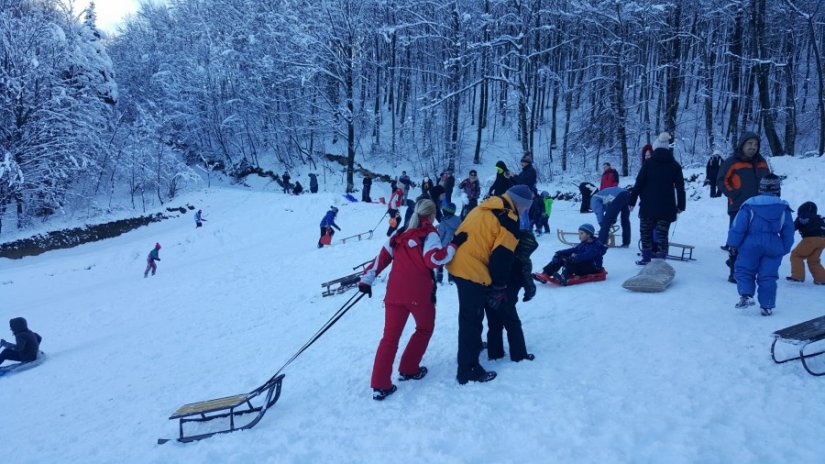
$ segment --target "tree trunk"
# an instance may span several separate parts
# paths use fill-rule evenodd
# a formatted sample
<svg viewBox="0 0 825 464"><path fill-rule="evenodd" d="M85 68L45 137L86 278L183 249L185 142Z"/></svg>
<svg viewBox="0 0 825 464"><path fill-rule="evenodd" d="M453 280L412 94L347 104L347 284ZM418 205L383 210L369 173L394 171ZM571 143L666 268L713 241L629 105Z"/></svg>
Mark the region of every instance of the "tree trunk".
<svg viewBox="0 0 825 464"><path fill-rule="evenodd" d="M784 155L784 151L775 127L773 112L773 108L770 100L769 77L770 66L764 44L764 28L765 0L756 0L754 3L753 19L758 60L756 67L762 120L764 121L765 134L773 156L779 156Z"/></svg>
<svg viewBox="0 0 825 464"><path fill-rule="evenodd" d="M731 56L730 63L729 84L731 99L731 106L728 126L726 134L731 141L732 146L736 147L738 143L739 98L740 88L741 59L742 51L743 20L744 10L739 8L735 17L734 27L729 48L729 52Z"/></svg>

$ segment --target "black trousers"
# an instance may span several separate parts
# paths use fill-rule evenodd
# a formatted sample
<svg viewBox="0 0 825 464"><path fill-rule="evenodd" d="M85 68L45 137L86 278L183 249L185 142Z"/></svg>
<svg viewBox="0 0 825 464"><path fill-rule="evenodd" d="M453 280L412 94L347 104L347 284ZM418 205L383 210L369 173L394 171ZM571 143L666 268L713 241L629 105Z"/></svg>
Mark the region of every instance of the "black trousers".
<svg viewBox="0 0 825 464"><path fill-rule="evenodd" d="M362 193L362 201L365 202L370 202L372 201L370 196L371 186L367 185L366 184L363 188Z"/></svg>
<svg viewBox="0 0 825 464"><path fill-rule="evenodd" d="M509 282L506 292L506 302L497 310L485 309L488 323L487 342L488 358L492 360L504 357L503 332L506 328L511 361L521 361L527 357L527 349L521 322L516 309L520 287L517 283Z"/></svg>
<svg viewBox="0 0 825 464"><path fill-rule="evenodd" d="M710 191L710 195L712 198L716 198L721 196L721 191L715 179L709 181Z"/></svg>
<svg viewBox="0 0 825 464"><path fill-rule="evenodd" d="M535 226L536 233L542 233L540 232L548 233L550 232L549 223L549 218L546 214L542 214L538 220L536 221Z"/></svg>
<svg viewBox="0 0 825 464"><path fill-rule="evenodd" d="M459 307L458 315L459 319L457 365L457 377L462 378L470 378L473 373L473 369L480 366L479 357L482 347L483 322L487 288L483 285L458 277L453 276L458 291Z"/></svg>
<svg viewBox="0 0 825 464"><path fill-rule="evenodd" d="M10 349L4 349L0 354L0 364L6 360L17 361L22 361L22 359L18 352Z"/></svg>
<svg viewBox="0 0 825 464"><path fill-rule="evenodd" d="M640 232L642 245L642 249L653 250L654 246L654 230L655 228L656 246L656 252L663 256L667 255L669 246L669 229L672 222L665 219L643 218L640 221Z"/></svg>

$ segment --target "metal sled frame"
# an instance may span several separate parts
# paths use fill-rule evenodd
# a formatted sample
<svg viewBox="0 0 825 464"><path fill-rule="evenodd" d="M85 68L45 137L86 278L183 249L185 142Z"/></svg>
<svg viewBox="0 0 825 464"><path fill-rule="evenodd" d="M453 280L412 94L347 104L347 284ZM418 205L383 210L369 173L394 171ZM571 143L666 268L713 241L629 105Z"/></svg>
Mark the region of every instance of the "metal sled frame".
<svg viewBox="0 0 825 464"><path fill-rule="evenodd" d="M825 371L818 372L813 370L806 360L820 355L825 354L825 350L805 354L805 350L808 345L825 340L825 315L817 318L779 330L774 333L774 340L771 346L771 357L776 364L780 364L795 360L801 360L804 369L810 374L814 376L821 376L825 375ZM776 359L775 347L780 340L795 345L799 345L799 355L781 360Z"/></svg>
<svg viewBox="0 0 825 464"><path fill-rule="evenodd" d="M373 230L369 230L369 231L346 237L339 239L339 243L344 244L349 240L356 239L359 241L369 239L371 239L373 235Z"/></svg>
<svg viewBox="0 0 825 464"><path fill-rule="evenodd" d="M568 232L561 229L557 229L557 235L560 242L564 244L574 246L580 244L578 237L578 232ZM615 233L619 230L619 226L614 224L611 228L610 232L608 236L608 242L607 246L611 248L615 248L617 246L615 242ZM573 238L572 240L568 239L568 236Z"/></svg>
<svg viewBox="0 0 825 464"><path fill-rule="evenodd" d="M219 434L252 428L262 419L267 410L277 402L280 396L282 383L285 374L279 374L269 379L265 384L248 393L183 405L170 416L170 420L179 419L179 437L175 440L184 443L200 440ZM213 432L187 436L184 432L184 424L192 422L201 423L223 418L229 418L229 428ZM253 413L257 415L243 426L236 426L235 417ZM258 406L253 405L252 400L262 395L264 396L264 401ZM158 444L166 443L172 439L159 439Z"/></svg>
<svg viewBox="0 0 825 464"><path fill-rule="evenodd" d="M321 283L323 297L330 296L343 293L350 289L355 287L359 281L364 268L373 260L368 260L352 268L354 270L360 269L359 271L331 281ZM337 287L332 287L337 284Z"/></svg>
<svg viewBox="0 0 825 464"><path fill-rule="evenodd" d="M669 242L668 253L666 258L671 260L686 261L684 262L697 260L692 256L693 251L695 247L691 245L682 244L673 242ZM679 249L681 251L680 255L670 254L671 251L674 247ZM643 250L641 240L639 240L638 245L640 251Z"/></svg>

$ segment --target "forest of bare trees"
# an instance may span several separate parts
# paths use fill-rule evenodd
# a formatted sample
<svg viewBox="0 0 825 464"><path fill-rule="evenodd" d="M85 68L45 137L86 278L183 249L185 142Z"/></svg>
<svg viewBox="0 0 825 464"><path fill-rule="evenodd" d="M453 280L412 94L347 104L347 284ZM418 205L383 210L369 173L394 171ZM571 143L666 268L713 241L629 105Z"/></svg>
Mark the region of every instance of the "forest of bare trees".
<svg viewBox="0 0 825 464"><path fill-rule="evenodd" d="M762 153L774 156L825 153L825 79L821 54L825 13L820 0L641 1L597 0L280 0L171 0L169 6L146 5L112 38L101 40L94 24L94 11L73 12L60 0L0 0L0 220L7 207L16 208L19 228L81 199L105 210L100 198L128 191L136 208L150 200L164 202L200 173L217 169L232 174L252 167L321 169L325 153L347 156L346 188L355 188L354 163L412 165L421 174L487 161L485 147L494 140L512 141L513 157L530 150L544 176L595 169L603 161L613 161L624 176L636 173L640 148L663 130L673 133L677 157L686 165L702 162L715 147L729 153L744 129L762 134Z"/></svg>

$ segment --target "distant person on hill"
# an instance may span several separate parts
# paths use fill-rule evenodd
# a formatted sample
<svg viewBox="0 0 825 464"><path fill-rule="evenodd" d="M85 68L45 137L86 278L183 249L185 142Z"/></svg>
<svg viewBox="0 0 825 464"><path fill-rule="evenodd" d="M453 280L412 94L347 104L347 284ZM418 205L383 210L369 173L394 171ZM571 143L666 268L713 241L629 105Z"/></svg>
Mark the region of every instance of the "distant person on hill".
<svg viewBox="0 0 825 464"><path fill-rule="evenodd" d="M461 219L455 215L456 209L456 205L452 203L448 203L442 210L443 218L438 224L437 228L437 232L441 240L442 246L447 246L453 238L457 229L460 225ZM444 266L437 268L436 279L439 284L443 282ZM452 277L448 275L448 282L452 282Z"/></svg>
<svg viewBox="0 0 825 464"><path fill-rule="evenodd" d="M400 339L409 316L412 315L415 321L415 329L402 355L398 369L400 381L420 380L428 373L427 368L420 365L433 332L435 321L435 286L431 272L452 260L456 250L466 238L467 234L455 236L447 246L442 245L436 230L432 224L435 218L435 204L430 200L421 200L416 205L415 215L411 221L407 230L392 237L385 243L377 257L367 267L358 285L360 292L372 296L372 285L377 275L392 263L385 296L385 321L383 335L376 351L371 380L374 400L383 400L398 389L392 382L392 370Z"/></svg>
<svg viewBox="0 0 825 464"><path fill-rule="evenodd" d="M195 218L196 228L200 228L203 224L202 223L207 221L203 218L202 210L200 209L195 213Z"/></svg>
<svg viewBox="0 0 825 464"><path fill-rule="evenodd" d="M24 362L30 362L36 360L39 352L39 346L42 340L42 337L28 328L26 319L22 317L11 318L9 322L10 329L15 337L15 343L10 343L4 339L0 339L0 349L3 349L0 353L0 365L6 360Z"/></svg>
<svg viewBox="0 0 825 464"><path fill-rule="evenodd" d="M591 212L591 200L593 193L597 190L594 184L587 182L581 182L578 187L582 198L582 201L580 207L580 213L587 213Z"/></svg>
<svg viewBox="0 0 825 464"><path fill-rule="evenodd" d="M372 202L370 194L371 193L372 179L369 175L365 175L363 179L362 200L364 202Z"/></svg>
<svg viewBox="0 0 825 464"><path fill-rule="evenodd" d="M552 211L553 199L547 191L542 191L540 196L536 197L535 201L539 201L541 206L540 215L539 213L538 219L535 223L536 233L537 237L543 233L550 233L549 222L549 217Z"/></svg>
<svg viewBox="0 0 825 464"><path fill-rule="evenodd" d="M499 160L496 164L496 177L494 182L488 191L488 196L499 196L505 193L513 184L510 173L506 165L503 161Z"/></svg>
<svg viewBox="0 0 825 464"><path fill-rule="evenodd" d="M760 179L766 176L770 171L768 164L759 152L760 146L760 140L758 135L752 132L744 132L740 137L736 152L722 163L717 178L717 184L728 200L729 228L742 205L747 199L758 195ZM729 266L729 282L736 283L734 274L736 255L731 255L727 262ZM721 248L727 249L725 245Z"/></svg>
<svg viewBox="0 0 825 464"><path fill-rule="evenodd" d="M557 251L552 260L542 269L545 275L554 277L562 286L566 286L570 277L574 275L579 276L589 275L599 272L603 266L603 258L608 248L600 241L595 239L595 228L590 224L582 224L578 230L580 243L573 248Z"/></svg>
<svg viewBox="0 0 825 464"><path fill-rule="evenodd" d="M612 168L610 163L605 162L603 165L603 173L601 179L599 190L602 190L607 188L614 187L619 185L619 175L617 171L613 168Z"/></svg>
<svg viewBox="0 0 825 464"><path fill-rule="evenodd" d="M467 202L464 206L461 212L461 217L464 218L471 210L477 206L481 191L480 183L478 179L476 169L469 170L469 177L464 179L459 185L459 189L461 189L467 198Z"/></svg>
<svg viewBox="0 0 825 464"><path fill-rule="evenodd" d="M448 203L452 202L452 197L453 191L455 187L455 178L452 173L452 169L447 169L442 173L440 181L440 185L444 188L445 196L442 206L446 205Z"/></svg>
<svg viewBox="0 0 825 464"><path fill-rule="evenodd" d="M771 315L776 304L778 272L783 256L790 252L794 241L794 225L790 207L787 202L781 200L781 179L770 172L759 181L759 194L746 200L741 206L728 233L727 244L731 257L736 256L734 274L740 299L735 308L746 308L754 304L753 299L758 286L758 299L763 317Z"/></svg>
<svg viewBox="0 0 825 464"><path fill-rule="evenodd" d="M718 184L718 175L722 162L723 162L720 150L714 150L706 165L706 176L705 185L710 185L710 198L716 198L722 196L721 190Z"/></svg>
<svg viewBox="0 0 825 464"><path fill-rule="evenodd" d="M802 238L801 242L792 250L790 259L791 265L791 276L785 278L788 280L798 282L804 282L805 278L804 262L806 259L815 285L825 285L825 271L819 259L825 247L825 220L817 214L817 205L811 201L803 203L799 208L797 217L794 223L794 228L799 231Z"/></svg>
<svg viewBox="0 0 825 464"><path fill-rule="evenodd" d="M318 192L318 182L316 174L312 173L309 174L310 180L310 192L314 194Z"/></svg>
<svg viewBox="0 0 825 464"><path fill-rule="evenodd" d="M325 215L320 223L320 237L318 243L318 248L322 248L324 244L323 242L324 236L328 234L330 241L335 232L333 228L339 231L342 229L334 222L338 212L338 208L333 205Z"/></svg>
<svg viewBox="0 0 825 464"><path fill-rule="evenodd" d="M291 177L288 171L285 171L282 177L282 181L283 193L287 194L290 193L292 187L290 183Z"/></svg>
<svg viewBox="0 0 825 464"><path fill-rule="evenodd" d="M518 175L511 178L513 185L526 185L533 192L534 196L538 194L536 186L537 180L537 172L533 165L533 158L530 151L526 151L520 161L522 167L522 171Z"/></svg>
<svg viewBox="0 0 825 464"><path fill-rule="evenodd" d="M410 178L407 174L406 171L402 171L401 177L399 176L397 181L399 185L403 191L403 200L405 204L408 199L409 193L410 188L412 187L412 183Z"/></svg>
<svg viewBox="0 0 825 464"><path fill-rule="evenodd" d="M296 181L293 188L293 194L296 195L300 195L304 190L300 182L298 181Z"/></svg>
<svg viewBox="0 0 825 464"><path fill-rule="evenodd" d="M144 278L148 277L149 271L154 276L157 270L157 266L156 261L160 261L159 254L159 250L161 249L161 245L158 243L156 243L154 248L150 252L147 257L147 265L144 274Z"/></svg>

